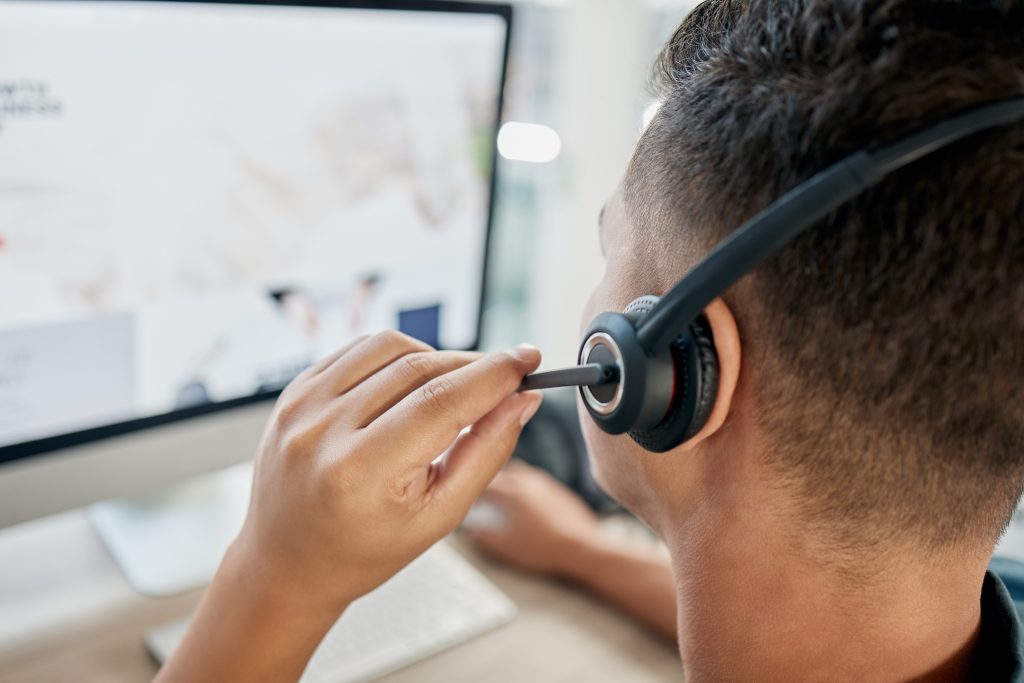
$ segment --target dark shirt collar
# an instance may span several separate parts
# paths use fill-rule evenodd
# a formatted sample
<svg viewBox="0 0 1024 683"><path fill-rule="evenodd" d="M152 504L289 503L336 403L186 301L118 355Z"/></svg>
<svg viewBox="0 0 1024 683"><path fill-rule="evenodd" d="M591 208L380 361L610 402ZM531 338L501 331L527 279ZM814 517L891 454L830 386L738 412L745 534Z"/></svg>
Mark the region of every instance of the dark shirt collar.
<svg viewBox="0 0 1024 683"><path fill-rule="evenodd" d="M1015 604L1002 581L991 571L986 573L981 598L981 628L971 668L971 681L982 681L994 683L1024 683L1024 654L1021 641L1021 624Z"/></svg>

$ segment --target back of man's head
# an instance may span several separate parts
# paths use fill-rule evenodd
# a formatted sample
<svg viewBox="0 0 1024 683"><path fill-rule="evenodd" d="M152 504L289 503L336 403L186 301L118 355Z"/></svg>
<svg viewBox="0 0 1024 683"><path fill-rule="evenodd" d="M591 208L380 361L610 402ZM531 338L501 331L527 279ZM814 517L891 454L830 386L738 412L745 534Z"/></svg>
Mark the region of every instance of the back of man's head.
<svg viewBox="0 0 1024 683"><path fill-rule="evenodd" d="M758 417L768 440L769 461L803 504L808 518L832 538L855 548L897 542L933 550L959 547L973 551L991 546L1010 517L1024 480L1024 123L977 135L895 174L812 229L725 295L739 322L746 366L757 390ZM664 104L640 141L627 178L626 201L635 226L651 232L648 243L666 246L688 229L708 248L782 193L848 153L894 139L957 112L1024 93L1024 0L774 0L766 1L708 0L692 13L673 36L658 65L655 84Z"/></svg>

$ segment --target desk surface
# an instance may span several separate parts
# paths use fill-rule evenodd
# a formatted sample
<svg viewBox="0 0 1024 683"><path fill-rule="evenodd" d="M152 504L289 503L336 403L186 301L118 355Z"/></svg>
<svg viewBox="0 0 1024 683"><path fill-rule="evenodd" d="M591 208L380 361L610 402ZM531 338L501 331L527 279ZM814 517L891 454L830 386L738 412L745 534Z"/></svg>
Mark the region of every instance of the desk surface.
<svg viewBox="0 0 1024 683"><path fill-rule="evenodd" d="M150 629L189 614L199 600L200 590L162 600L145 598L131 592L81 514L73 513L34 524L38 529L0 531L0 670L6 683L150 681L157 671L142 643L143 635ZM570 586L517 573L485 559L456 535L448 541L513 599L520 611L513 623L378 680L383 683L466 682L600 682L661 683L683 678L674 648L598 601Z"/></svg>

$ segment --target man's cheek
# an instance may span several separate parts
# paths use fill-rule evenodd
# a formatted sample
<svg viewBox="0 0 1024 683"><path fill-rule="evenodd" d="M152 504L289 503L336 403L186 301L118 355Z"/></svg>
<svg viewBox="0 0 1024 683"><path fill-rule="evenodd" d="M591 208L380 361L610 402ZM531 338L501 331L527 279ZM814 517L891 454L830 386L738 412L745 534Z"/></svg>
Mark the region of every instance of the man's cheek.
<svg viewBox="0 0 1024 683"><path fill-rule="evenodd" d="M603 304L606 298L605 294L606 288L606 278L603 278L594 289L587 301L582 311L580 319L580 338L588 331L593 320L601 313L608 310Z"/></svg>

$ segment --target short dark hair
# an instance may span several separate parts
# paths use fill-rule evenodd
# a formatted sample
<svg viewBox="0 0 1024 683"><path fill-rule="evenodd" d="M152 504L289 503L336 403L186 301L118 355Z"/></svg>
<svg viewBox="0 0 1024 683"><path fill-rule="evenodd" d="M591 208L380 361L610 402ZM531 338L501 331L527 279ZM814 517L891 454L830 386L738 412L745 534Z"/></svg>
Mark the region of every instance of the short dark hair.
<svg viewBox="0 0 1024 683"><path fill-rule="evenodd" d="M857 546L899 539L929 548L977 548L993 544L1011 516L1024 482L1024 123L974 136L897 173L830 216L725 294L739 322L746 368L757 386L759 418L770 445L770 461L798 493L811 522ZM673 35L655 67L654 87L663 104L638 144L626 181L626 205L637 228L651 231L651 243L682 244L679 230L689 230L708 248L778 196L849 152L893 140L950 114L1024 93L1024 3L1020 0L707 0L692 12Z"/></svg>

